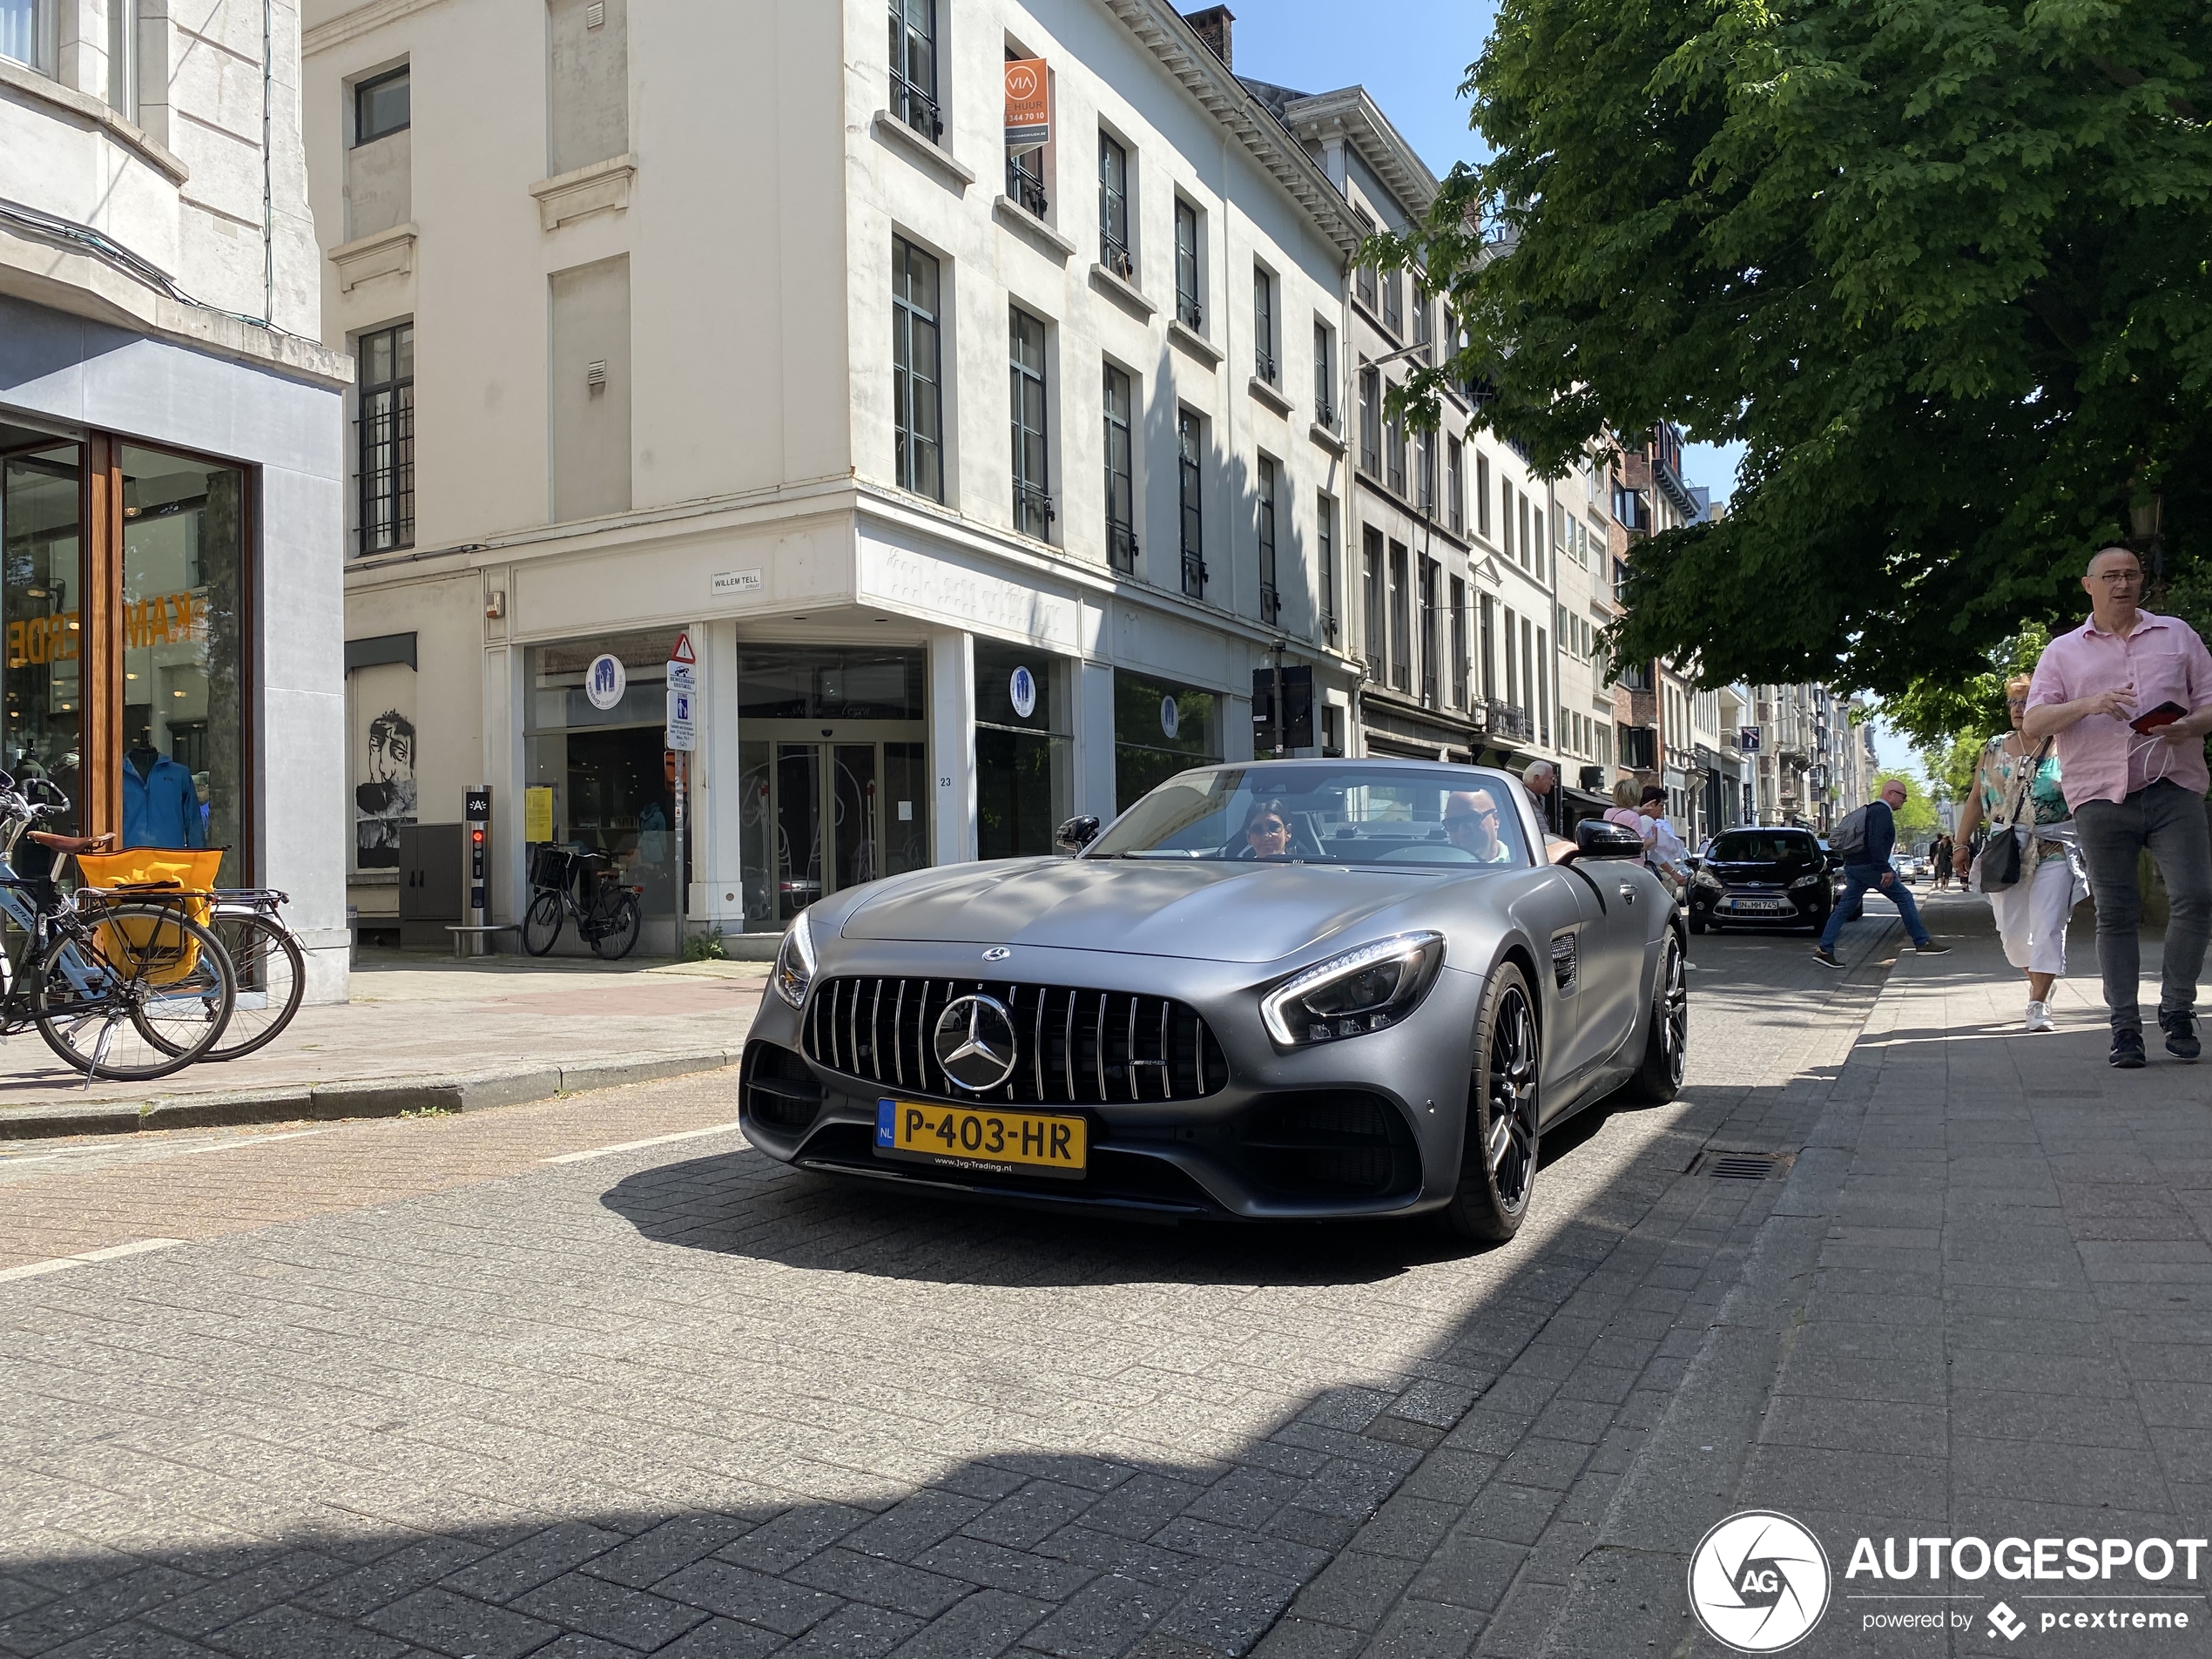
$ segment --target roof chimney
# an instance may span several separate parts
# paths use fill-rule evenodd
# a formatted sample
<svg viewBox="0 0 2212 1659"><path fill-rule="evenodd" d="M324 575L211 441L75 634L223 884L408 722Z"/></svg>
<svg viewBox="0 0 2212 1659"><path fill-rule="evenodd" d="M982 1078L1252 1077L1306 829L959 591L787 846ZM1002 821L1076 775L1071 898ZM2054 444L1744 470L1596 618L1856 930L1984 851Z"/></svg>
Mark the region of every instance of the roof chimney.
<svg viewBox="0 0 2212 1659"><path fill-rule="evenodd" d="M1197 36L1227 67L1233 68L1231 34L1233 15L1226 5L1217 4L1185 15L1185 20Z"/></svg>

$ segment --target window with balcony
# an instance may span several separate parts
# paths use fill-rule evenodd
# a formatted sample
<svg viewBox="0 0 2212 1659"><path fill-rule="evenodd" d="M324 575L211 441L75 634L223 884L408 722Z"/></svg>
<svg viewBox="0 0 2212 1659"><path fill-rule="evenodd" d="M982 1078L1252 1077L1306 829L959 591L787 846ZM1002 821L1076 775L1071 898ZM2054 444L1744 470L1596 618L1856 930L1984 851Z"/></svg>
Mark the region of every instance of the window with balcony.
<svg viewBox="0 0 2212 1659"><path fill-rule="evenodd" d="M1109 363L1103 369L1104 470L1107 546L1109 563L1115 570L1134 573L1138 549L1134 529L1132 405L1130 376Z"/></svg>
<svg viewBox="0 0 2212 1659"><path fill-rule="evenodd" d="M1276 318L1276 280L1271 273L1256 265L1253 271L1253 314L1255 352L1254 373L1258 379L1272 386L1278 383Z"/></svg>
<svg viewBox="0 0 2212 1659"><path fill-rule="evenodd" d="M1411 577L1408 549L1394 541L1389 544L1391 686L1400 692L1411 693L1413 632Z"/></svg>
<svg viewBox="0 0 2212 1659"><path fill-rule="evenodd" d="M412 546L415 529L414 388L414 334L412 322L403 322L359 337L356 347L358 415L358 551L365 556Z"/></svg>
<svg viewBox="0 0 2212 1659"><path fill-rule="evenodd" d="M1469 703L1469 631L1467 582L1456 575L1449 582L1452 691L1452 706L1465 709Z"/></svg>
<svg viewBox="0 0 2212 1659"><path fill-rule="evenodd" d="M1202 460L1204 450L1203 420L1196 414L1185 409L1178 415L1178 499L1182 591L1188 597L1203 597L1208 574L1204 555Z"/></svg>
<svg viewBox="0 0 2212 1659"><path fill-rule="evenodd" d="M893 239L894 393L896 482L904 489L941 502L944 499L940 335L940 272L937 260L901 239Z"/></svg>
<svg viewBox="0 0 2212 1659"><path fill-rule="evenodd" d="M1379 371L1372 366L1362 365L1359 377L1359 466L1371 476L1379 475L1381 470L1381 388Z"/></svg>
<svg viewBox="0 0 2212 1659"><path fill-rule="evenodd" d="M1258 550L1259 590L1259 616L1263 623L1272 624L1279 623L1281 609L1277 560L1277 517L1278 465L1273 459L1263 455L1258 458L1256 471Z"/></svg>
<svg viewBox="0 0 2212 1659"><path fill-rule="evenodd" d="M1479 646L1480 660L1480 670L1482 695L1486 704L1496 702L1497 697L1496 601L1490 596L1485 595L1480 597L1478 613L1480 634Z"/></svg>
<svg viewBox="0 0 2212 1659"><path fill-rule="evenodd" d="M1433 364L1433 345L1431 304L1427 292L1421 282L1415 280L1412 285L1413 336L1419 360L1425 364Z"/></svg>
<svg viewBox="0 0 2212 1659"><path fill-rule="evenodd" d="M1125 147L1102 130L1099 135L1100 265L1125 281L1135 282L1135 266L1130 236L1129 163Z"/></svg>
<svg viewBox="0 0 2212 1659"><path fill-rule="evenodd" d="M1201 301L1200 241L1199 215L1193 206L1178 197L1175 204L1175 243L1177 315L1186 327L1203 333L1203 308Z"/></svg>
<svg viewBox="0 0 2212 1659"><path fill-rule="evenodd" d="M1338 635L1336 593L1337 503L1332 496L1325 492L1318 494L1317 503L1317 548L1319 601L1317 614L1319 637L1324 644L1334 644Z"/></svg>
<svg viewBox="0 0 2212 1659"><path fill-rule="evenodd" d="M1393 335L1402 338L1404 332L1403 274L1397 271L1385 273L1381 282L1382 319L1385 327Z"/></svg>
<svg viewBox="0 0 2212 1659"><path fill-rule="evenodd" d="M1009 371L1014 522L1016 530L1039 539L1048 539L1055 510L1049 490L1048 423L1045 367L1046 327L1043 322L1015 307L1009 313Z"/></svg>
<svg viewBox="0 0 2212 1659"><path fill-rule="evenodd" d="M889 100L891 114L921 135L934 143L943 132L942 113L937 98L936 0L889 0Z"/></svg>
<svg viewBox="0 0 2212 1659"><path fill-rule="evenodd" d="M1040 220L1045 218L1049 206L1043 175L1043 151L1039 147L1008 155L1006 165L1006 196Z"/></svg>
<svg viewBox="0 0 2212 1659"><path fill-rule="evenodd" d="M1363 527L1362 543L1362 646L1368 678L1379 685L1386 673L1386 646L1384 552L1381 534L1372 528Z"/></svg>
<svg viewBox="0 0 2212 1659"><path fill-rule="evenodd" d="M1387 421L1385 433L1385 469L1387 486L1393 493L1404 497L1407 491L1407 448L1406 433L1401 419L1394 418Z"/></svg>
<svg viewBox="0 0 2212 1659"><path fill-rule="evenodd" d="M1327 324L1317 319L1314 324L1314 421L1325 429L1332 432L1338 429L1338 418L1333 401L1336 387L1335 368L1334 332Z"/></svg>
<svg viewBox="0 0 2212 1659"><path fill-rule="evenodd" d="M1458 438L1447 440L1446 449L1446 510L1448 527L1455 536L1464 536L1466 529L1466 508L1464 485L1464 446Z"/></svg>
<svg viewBox="0 0 2212 1659"><path fill-rule="evenodd" d="M1420 649L1421 702L1431 709L1438 705L1440 692L1440 603L1441 565L1434 559L1421 558L1420 565Z"/></svg>

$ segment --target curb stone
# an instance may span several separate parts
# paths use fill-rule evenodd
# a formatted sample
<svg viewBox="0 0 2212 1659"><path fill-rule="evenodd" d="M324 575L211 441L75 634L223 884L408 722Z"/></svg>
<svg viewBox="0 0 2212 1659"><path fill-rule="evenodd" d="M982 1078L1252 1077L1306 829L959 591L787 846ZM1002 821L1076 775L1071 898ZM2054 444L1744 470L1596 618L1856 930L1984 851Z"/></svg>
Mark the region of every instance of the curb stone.
<svg viewBox="0 0 2212 1659"><path fill-rule="evenodd" d="M389 1116L425 1109L461 1112L526 1103L569 1094L723 1069L738 1064L739 1051L715 1049L681 1053L604 1056L564 1066L532 1065L392 1079L341 1080L316 1084L70 1105L61 1103L0 1110L0 1141L299 1121Z"/></svg>

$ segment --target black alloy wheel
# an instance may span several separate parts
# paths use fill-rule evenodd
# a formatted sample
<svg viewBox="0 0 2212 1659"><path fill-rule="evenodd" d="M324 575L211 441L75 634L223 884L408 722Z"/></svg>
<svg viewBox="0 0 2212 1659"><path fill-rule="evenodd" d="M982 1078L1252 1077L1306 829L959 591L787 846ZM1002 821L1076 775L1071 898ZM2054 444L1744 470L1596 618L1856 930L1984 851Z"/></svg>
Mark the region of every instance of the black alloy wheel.
<svg viewBox="0 0 2212 1659"><path fill-rule="evenodd" d="M1642 1061L1622 1092L1631 1101L1655 1105L1672 1101L1680 1090L1685 1069L1689 1021L1689 1007L1685 960L1680 940L1670 929L1666 935L1656 981Z"/></svg>
<svg viewBox="0 0 2212 1659"><path fill-rule="evenodd" d="M1512 1238L1527 1213L1537 1175L1540 1141L1541 1042L1532 995L1519 968L1505 962L1493 974L1483 1001L1471 1069L1459 1184L1442 1216L1447 1229L1458 1238L1496 1244Z"/></svg>

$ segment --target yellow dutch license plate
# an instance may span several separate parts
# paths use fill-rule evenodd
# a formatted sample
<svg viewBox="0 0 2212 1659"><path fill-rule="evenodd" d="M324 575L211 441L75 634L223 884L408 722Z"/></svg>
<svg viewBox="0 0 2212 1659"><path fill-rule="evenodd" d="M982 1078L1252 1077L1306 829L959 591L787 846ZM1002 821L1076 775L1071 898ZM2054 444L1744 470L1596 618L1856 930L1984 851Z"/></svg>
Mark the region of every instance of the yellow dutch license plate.
<svg viewBox="0 0 2212 1659"><path fill-rule="evenodd" d="M947 1168L995 1173L1030 1172L1067 1178L1082 1178L1087 1167L1087 1121L1081 1117L886 1099L880 1099L875 1147L878 1156L927 1163Z"/></svg>

